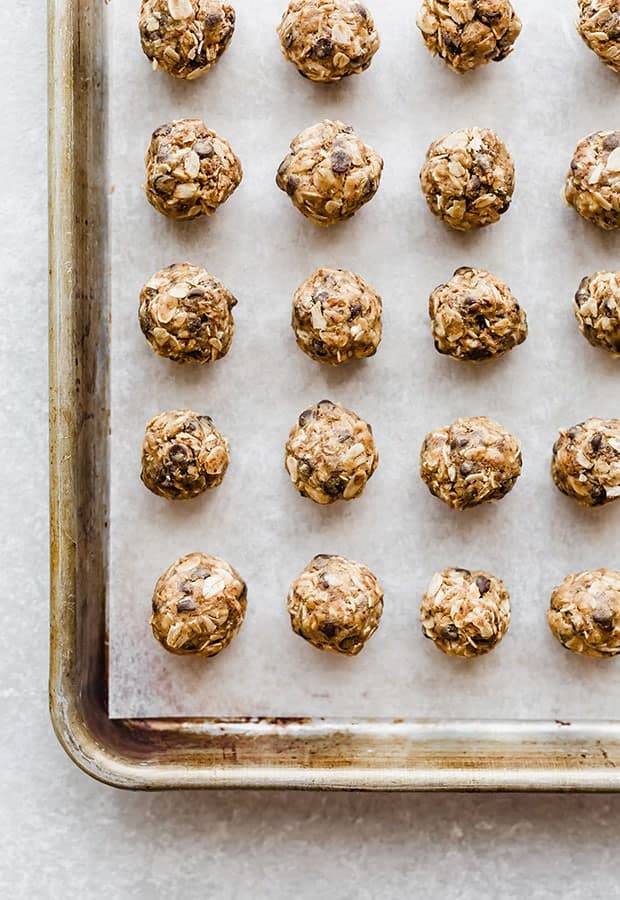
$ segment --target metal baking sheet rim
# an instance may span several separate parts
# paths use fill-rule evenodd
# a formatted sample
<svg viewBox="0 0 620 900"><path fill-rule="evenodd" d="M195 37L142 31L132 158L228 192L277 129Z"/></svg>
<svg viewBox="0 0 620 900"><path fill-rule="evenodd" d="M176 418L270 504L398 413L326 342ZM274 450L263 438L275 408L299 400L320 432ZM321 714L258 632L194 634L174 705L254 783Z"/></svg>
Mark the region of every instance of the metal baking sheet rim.
<svg viewBox="0 0 620 900"><path fill-rule="evenodd" d="M106 284L106 213L105 162L100 135L106 126L105 61L101 0L49 0L49 108L50 291L49 295L51 608L49 699L52 722L59 741L75 764L97 780L121 788L150 790L194 788L268 788L384 790L620 791L620 721L442 721L283 719L220 720L192 719L112 720L107 713L106 555L107 551L108 381L109 300Z"/></svg>

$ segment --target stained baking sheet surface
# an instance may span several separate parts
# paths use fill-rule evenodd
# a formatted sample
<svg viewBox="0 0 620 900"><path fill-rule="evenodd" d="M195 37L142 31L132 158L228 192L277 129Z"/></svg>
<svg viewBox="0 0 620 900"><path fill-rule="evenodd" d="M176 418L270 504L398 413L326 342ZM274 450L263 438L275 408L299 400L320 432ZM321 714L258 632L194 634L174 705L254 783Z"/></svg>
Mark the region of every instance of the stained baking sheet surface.
<svg viewBox="0 0 620 900"><path fill-rule="evenodd" d="M281 59L274 30L285 0L237 0L238 26L231 47L214 71L196 83L179 83L151 70L139 48L135 4L112 0L106 9L110 37L108 139L112 305L112 403L110 605L110 709L112 716L259 716L613 717L617 714L620 663L583 660L562 650L548 632L544 618L550 590L565 574L589 567L619 565L620 505L596 511L580 510L555 490L547 472L555 431L592 415L620 415L620 366L585 343L572 318L571 299L583 274L619 265L620 240L588 225L563 206L559 192L574 146L586 132L619 127L618 80L583 47L573 28L574 3L519 0L524 30L512 58L460 79L426 53L414 24L415 4L386 0L372 3L383 46L367 74L332 87L310 84ZM378 196L354 220L322 232L303 219L273 184L277 166L295 133L326 116L346 120L385 157L385 172ZM154 642L147 625L154 582L175 558L196 549L223 556L237 567L249 584L249 615L237 641L215 661L171 657ZM183 368L153 356L137 325L139 287L159 268L184 259L208 267L238 295L236 340L228 357L211 368ZM453 234L428 214L416 180L428 143L450 130L471 125L492 127L504 138L515 158L518 184L513 207L499 225L471 235ZM143 156L152 130L167 120L197 115L229 139L244 164L245 179L233 198L209 221L180 224L167 221L148 206L142 192ZM431 497L417 475L417 457L424 433L461 415L495 416L523 441L525 472L511 495L498 504L458 515ZM386 593L383 625L360 657L351 660L317 652L291 633L285 606L288 585L316 552L339 553L365 562L378 574ZM361 500L321 509L296 495L283 468L283 444L299 411L326 396L351 407L373 424L382 463ZM506 279L528 312L531 332L527 343L499 363L473 369L435 354L427 322L427 294L461 265L484 266ZM297 351L289 324L291 298L296 286L318 266L351 267L370 281L384 297L385 338L375 359L336 371L321 367ZM448 659L422 638L417 618L420 596L434 571L448 565L486 568L506 579L513 601L512 628L499 650L471 664ZM194 502L172 504L152 496L139 481L140 448L146 420L164 410L188 406L211 415L232 444L232 463L222 488Z"/></svg>

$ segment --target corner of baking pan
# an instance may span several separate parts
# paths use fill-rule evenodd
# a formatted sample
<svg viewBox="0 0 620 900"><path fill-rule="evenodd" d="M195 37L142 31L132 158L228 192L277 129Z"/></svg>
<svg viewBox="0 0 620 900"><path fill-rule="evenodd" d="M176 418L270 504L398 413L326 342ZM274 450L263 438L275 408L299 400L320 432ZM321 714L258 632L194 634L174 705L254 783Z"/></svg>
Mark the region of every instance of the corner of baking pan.
<svg viewBox="0 0 620 900"><path fill-rule="evenodd" d="M92 777L116 787L142 789L225 787L394 790L620 790L620 723L351 721L254 719L231 721L202 719L118 720L109 718L107 703L106 580L108 477L108 327L105 131L106 123L105 5L99 0L48 0L49 28L50 467L51 589L50 708L55 734L73 761Z"/></svg>

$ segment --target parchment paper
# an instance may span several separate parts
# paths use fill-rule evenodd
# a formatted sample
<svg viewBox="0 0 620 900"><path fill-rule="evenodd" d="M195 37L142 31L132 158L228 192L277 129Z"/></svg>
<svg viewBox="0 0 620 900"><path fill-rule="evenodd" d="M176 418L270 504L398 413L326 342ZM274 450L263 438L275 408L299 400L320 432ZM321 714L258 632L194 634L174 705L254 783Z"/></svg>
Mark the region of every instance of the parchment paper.
<svg viewBox="0 0 620 900"><path fill-rule="evenodd" d="M517 0L525 28L512 57L461 79L427 53L414 23L417 2L371 0L383 45L368 73L335 86L312 85L282 59L274 30L286 0L237 0L238 26L231 47L214 71L195 83L179 83L150 69L140 50L136 21L138 3L112 0L107 8L110 33L109 121L111 269L113 303L110 606L110 704L112 716L210 715L468 717L612 717L618 714L620 663L584 660L563 650L549 633L545 617L550 591L567 574L587 568L619 565L620 504L596 511L582 510L557 492L548 474L550 451L558 429L592 416L620 416L620 364L586 344L573 320L572 297L583 274L620 266L619 236L600 232L563 205L560 192L575 143L590 131L620 127L619 80L583 46L574 29L575 4L569 0ZM378 196L351 222L323 232L302 218L274 184L275 171L295 133L326 116L346 120L385 157L385 172ZM147 624L154 581L176 558L198 549L231 560L249 583L249 612L237 642L213 661L169 656L153 639ZM139 287L159 268L184 259L208 267L238 296L236 340L228 357L210 368L183 368L153 355L136 322ZM454 129L473 125L492 127L504 138L515 158L518 183L513 207L500 224L471 235L454 234L427 212L417 175L430 141ZM199 116L228 139L244 163L245 179L234 197L209 221L177 224L152 211L143 195L143 157L152 129L173 118ZM460 416L487 414L507 425L523 442L525 472L510 497L497 504L458 515L430 496L418 475L418 452L425 433ZM386 591L383 625L359 658L341 658L316 651L291 632L285 607L288 585L315 553L336 552L363 561L376 572ZM296 495L283 468L283 444L299 411L325 397L352 407L373 424L382 462L362 499L321 509ZM321 264L352 268L370 281L385 298L385 338L376 359L335 372L310 361L296 347L289 323L292 294L299 283ZM475 369L436 355L429 332L427 302L430 291L461 265L482 266L505 278L530 315L529 341L500 362ZM422 637L417 617L421 595L434 571L448 565L486 568L506 579L513 601L512 629L496 653L470 663L446 658ZM208 413L232 442L232 463L222 488L196 501L172 504L151 495L138 480L144 423L162 410L187 406Z"/></svg>

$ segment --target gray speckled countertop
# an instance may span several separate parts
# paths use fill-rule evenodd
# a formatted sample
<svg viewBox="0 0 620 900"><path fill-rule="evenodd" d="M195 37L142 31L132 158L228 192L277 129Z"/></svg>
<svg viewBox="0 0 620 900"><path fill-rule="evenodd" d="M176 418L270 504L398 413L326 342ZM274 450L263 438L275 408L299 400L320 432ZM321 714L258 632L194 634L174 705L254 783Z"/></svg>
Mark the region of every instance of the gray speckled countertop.
<svg viewBox="0 0 620 900"><path fill-rule="evenodd" d="M351 897L548 898L571 900L617 896L617 850L620 827L620 796L328 795L236 793L144 795L121 793L88 780L65 758L52 733L47 713L48 569L47 532L46 112L44 0L34 0L5 18L1 58L3 122L3 235L0 245L2 324L0 331L0 449L3 475L1 597L2 637L0 699L3 723L0 748L3 787L0 802L0 895L9 898L132 898L175 897L270 898Z"/></svg>

